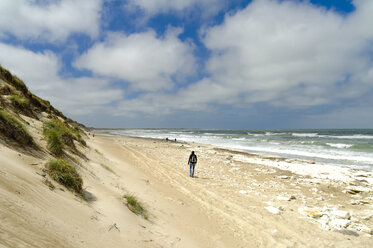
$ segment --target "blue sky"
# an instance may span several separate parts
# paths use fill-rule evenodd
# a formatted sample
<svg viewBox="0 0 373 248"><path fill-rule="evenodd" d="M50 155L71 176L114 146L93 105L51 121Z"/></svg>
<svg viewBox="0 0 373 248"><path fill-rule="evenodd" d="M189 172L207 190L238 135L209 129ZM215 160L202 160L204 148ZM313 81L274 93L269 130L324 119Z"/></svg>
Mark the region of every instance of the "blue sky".
<svg viewBox="0 0 373 248"><path fill-rule="evenodd" d="M229 1L215 0L79 0L2 0L0 4L0 63L25 81L34 93L46 99L70 117L88 126L101 127L157 127L266 129L271 128L373 128L373 33L373 0L258 0L254 1L234 0Z"/></svg>

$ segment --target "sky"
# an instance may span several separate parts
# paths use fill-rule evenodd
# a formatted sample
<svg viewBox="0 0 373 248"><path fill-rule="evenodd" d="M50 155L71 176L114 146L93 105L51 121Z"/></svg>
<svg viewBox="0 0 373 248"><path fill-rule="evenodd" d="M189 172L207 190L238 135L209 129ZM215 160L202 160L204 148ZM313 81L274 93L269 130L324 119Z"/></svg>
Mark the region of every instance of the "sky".
<svg viewBox="0 0 373 248"><path fill-rule="evenodd" d="M129 0L0 0L0 64L22 79L33 93L45 99L68 116L90 127L123 128L210 128L243 129L340 128L373 128L373 0Z"/></svg>

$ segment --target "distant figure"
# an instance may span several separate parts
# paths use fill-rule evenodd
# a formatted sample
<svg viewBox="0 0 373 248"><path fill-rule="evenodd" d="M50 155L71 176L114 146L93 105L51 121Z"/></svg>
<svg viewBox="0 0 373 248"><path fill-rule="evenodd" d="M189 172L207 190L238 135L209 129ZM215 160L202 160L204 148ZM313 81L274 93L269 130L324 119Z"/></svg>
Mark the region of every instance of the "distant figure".
<svg viewBox="0 0 373 248"><path fill-rule="evenodd" d="M167 136L166 139L167 142L169 140Z"/></svg>
<svg viewBox="0 0 373 248"><path fill-rule="evenodd" d="M189 157L188 163L190 167L190 177L194 177L194 172L195 166L197 162L197 157L195 153L194 152L193 150Z"/></svg>
<svg viewBox="0 0 373 248"><path fill-rule="evenodd" d="M175 142L177 142L177 139L175 137Z"/></svg>

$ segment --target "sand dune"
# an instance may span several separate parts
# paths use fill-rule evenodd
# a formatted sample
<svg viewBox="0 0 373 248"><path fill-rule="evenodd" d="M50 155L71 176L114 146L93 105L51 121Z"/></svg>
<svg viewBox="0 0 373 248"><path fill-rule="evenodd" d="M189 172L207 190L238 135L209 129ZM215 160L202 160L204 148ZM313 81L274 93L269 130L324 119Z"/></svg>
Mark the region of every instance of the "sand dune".
<svg viewBox="0 0 373 248"><path fill-rule="evenodd" d="M143 139L96 133L95 137L87 136L88 148L79 148L89 159L80 161L79 172L83 176L85 193L89 201L83 200L49 178L43 171L45 160L22 154L0 145L0 247L354 247L371 247L372 239L367 230L358 232L359 226L373 227L372 191L349 194L345 190L357 183L353 170L346 182L297 174L266 165L249 163L244 158L253 160L252 156L204 145L169 142L159 140ZM344 211L350 214L348 227L338 229L322 226L321 219L304 215L301 211L308 206L313 206L315 211ZM148 209L150 216L148 221L134 214L127 208L123 199L123 194L134 194ZM196 178L189 178L187 159L192 149L200 157L196 169ZM365 188L372 189L372 175L365 173ZM56 188L51 189L45 179L50 181ZM267 161L276 162L273 158Z"/></svg>

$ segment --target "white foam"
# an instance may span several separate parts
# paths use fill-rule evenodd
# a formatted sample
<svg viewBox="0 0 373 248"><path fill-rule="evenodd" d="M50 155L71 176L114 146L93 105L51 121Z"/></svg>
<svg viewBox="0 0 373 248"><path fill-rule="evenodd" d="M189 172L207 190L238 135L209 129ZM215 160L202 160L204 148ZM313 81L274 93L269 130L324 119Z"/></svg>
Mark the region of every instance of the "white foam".
<svg viewBox="0 0 373 248"><path fill-rule="evenodd" d="M331 147L340 148L349 148L353 146L354 145L349 144L335 143L327 143L325 144Z"/></svg>
<svg viewBox="0 0 373 248"><path fill-rule="evenodd" d="M325 153L327 152L322 153L316 150L314 151L308 151L293 149L281 149L280 146L272 147L263 147L245 146L233 145L229 146L227 145L223 145L230 148L258 152L266 152L272 154L276 154L284 156L289 155L300 156L310 158L319 158L333 160L344 160L353 162L357 162L369 164L373 164L373 157L363 156L361 154L357 155L352 155L351 153L342 151L338 152L330 153Z"/></svg>
<svg viewBox="0 0 373 248"><path fill-rule="evenodd" d="M265 135L268 136L276 136L281 135L285 135L288 133L279 133L269 132L265 132Z"/></svg>
<svg viewBox="0 0 373 248"><path fill-rule="evenodd" d="M318 133L292 133L292 136L299 137L317 137L319 136Z"/></svg>

